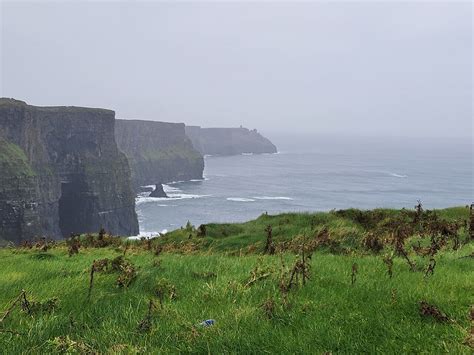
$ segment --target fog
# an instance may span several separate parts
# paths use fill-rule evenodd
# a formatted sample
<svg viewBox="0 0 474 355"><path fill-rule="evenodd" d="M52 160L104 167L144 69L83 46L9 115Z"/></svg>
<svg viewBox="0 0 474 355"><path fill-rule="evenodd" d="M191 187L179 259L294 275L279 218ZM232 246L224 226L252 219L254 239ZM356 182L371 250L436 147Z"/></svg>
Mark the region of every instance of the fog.
<svg viewBox="0 0 474 355"><path fill-rule="evenodd" d="M73 105L111 108L122 118L135 118L185 123L204 126L244 126L280 136L287 133L358 135L363 136L468 137L472 136L472 4L468 2L200 2L43 2L3 1L1 11L1 96L12 97L37 105Z"/></svg>

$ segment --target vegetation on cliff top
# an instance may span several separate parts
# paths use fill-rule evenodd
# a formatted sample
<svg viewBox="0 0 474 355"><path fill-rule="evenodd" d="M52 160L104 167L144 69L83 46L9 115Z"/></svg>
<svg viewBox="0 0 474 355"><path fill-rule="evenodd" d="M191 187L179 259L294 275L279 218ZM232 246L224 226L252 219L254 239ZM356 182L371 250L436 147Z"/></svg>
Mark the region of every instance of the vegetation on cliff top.
<svg viewBox="0 0 474 355"><path fill-rule="evenodd" d="M86 111L90 112L105 113L115 115L115 113L113 110L102 108L83 107L75 106L36 106L28 104L24 101L11 98L0 97L0 105L2 105L19 108L24 107L31 109L43 111L54 112L82 112Z"/></svg>
<svg viewBox="0 0 474 355"><path fill-rule="evenodd" d="M36 175L33 169L32 169L24 152L18 145L8 142L0 137L0 167L2 172L2 176L11 177L32 177Z"/></svg>
<svg viewBox="0 0 474 355"><path fill-rule="evenodd" d="M198 160L202 159L201 154L197 151L193 149L191 145L188 146L184 144L175 144L165 148L141 152L140 156L145 160L154 161L159 161L169 159L175 159L177 158L186 159L190 161L194 160Z"/></svg>
<svg viewBox="0 0 474 355"><path fill-rule="evenodd" d="M474 288L472 284L474 244L472 237L474 222L466 207L425 212L420 204L415 211L378 210L368 211L350 210L310 214L263 215L256 220L241 224L209 224L195 228L190 224L161 238L133 241L112 237L105 234L80 236L55 244L43 240L20 247L0 250L0 342L7 353L36 352L77 353L239 352L246 353L402 352L440 352L471 353L474 340L472 310ZM202 326L199 322L212 318L216 322L211 327Z"/></svg>

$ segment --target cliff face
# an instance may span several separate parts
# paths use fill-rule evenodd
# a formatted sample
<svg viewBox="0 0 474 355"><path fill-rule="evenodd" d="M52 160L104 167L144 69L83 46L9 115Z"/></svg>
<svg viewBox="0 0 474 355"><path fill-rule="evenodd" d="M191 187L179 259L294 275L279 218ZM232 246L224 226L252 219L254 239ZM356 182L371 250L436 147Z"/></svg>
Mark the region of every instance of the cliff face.
<svg viewBox="0 0 474 355"><path fill-rule="evenodd" d="M114 136L114 112L109 110L71 107L37 107L28 105L23 102L10 99L0 99L0 239L8 240L16 242L38 236L59 237L75 233L96 232L102 227L114 234L123 235L134 235L138 233L138 223L135 211L134 195L131 188L130 171L126 157L117 148Z"/></svg>
<svg viewBox="0 0 474 355"><path fill-rule="evenodd" d="M194 147L203 154L216 155L233 155L245 153L253 153L257 154L266 153L277 153L276 147L271 141L264 137L255 130L249 130L245 128L203 128L196 126L186 126L186 135L191 139Z"/></svg>
<svg viewBox="0 0 474 355"><path fill-rule="evenodd" d="M184 124L136 120L117 120L115 133L118 146L125 154L129 161L132 172L132 181L135 188L141 186L165 182L198 179L202 178L204 163L202 155L194 149L192 143L186 136Z"/></svg>

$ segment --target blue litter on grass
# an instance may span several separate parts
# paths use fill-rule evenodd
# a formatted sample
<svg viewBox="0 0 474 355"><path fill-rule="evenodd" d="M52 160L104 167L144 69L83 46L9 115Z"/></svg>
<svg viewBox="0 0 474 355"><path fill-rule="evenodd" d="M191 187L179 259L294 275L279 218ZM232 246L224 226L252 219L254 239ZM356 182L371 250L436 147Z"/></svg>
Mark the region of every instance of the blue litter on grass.
<svg viewBox="0 0 474 355"><path fill-rule="evenodd" d="M213 319L209 319L204 321L203 321L199 324L202 326L207 327L211 326L215 324L215 320Z"/></svg>

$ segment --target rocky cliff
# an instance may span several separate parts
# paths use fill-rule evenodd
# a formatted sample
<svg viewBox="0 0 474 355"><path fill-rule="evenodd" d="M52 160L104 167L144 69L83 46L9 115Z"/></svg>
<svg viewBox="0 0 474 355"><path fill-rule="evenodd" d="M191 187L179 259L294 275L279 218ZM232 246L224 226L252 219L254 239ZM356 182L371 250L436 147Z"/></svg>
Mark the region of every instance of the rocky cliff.
<svg viewBox="0 0 474 355"><path fill-rule="evenodd" d="M37 107L12 99L0 99L0 239L17 242L39 236L58 237L73 233L96 232L102 227L114 234L123 235L136 235L138 231L138 223L135 208L134 196L131 186L130 169L125 155L118 150L114 136L115 113L109 110L73 107Z"/></svg>
<svg viewBox="0 0 474 355"><path fill-rule="evenodd" d="M135 188L140 186L173 181L181 181L202 178L204 163L202 155L194 149L192 143L186 135L184 124L137 120L117 120L115 133L118 146L126 155L129 161L132 173L132 181Z"/></svg>
<svg viewBox="0 0 474 355"><path fill-rule="evenodd" d="M194 147L200 152L205 155L233 155L245 153L253 153L257 154L266 153L277 153L277 148L273 143L255 130L251 130L244 128L203 128L196 126L186 126L186 135L191 139Z"/></svg>

